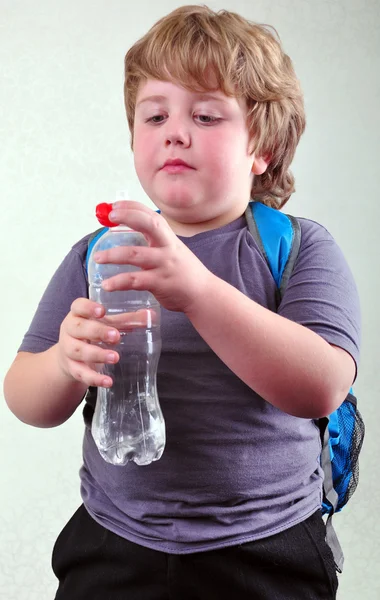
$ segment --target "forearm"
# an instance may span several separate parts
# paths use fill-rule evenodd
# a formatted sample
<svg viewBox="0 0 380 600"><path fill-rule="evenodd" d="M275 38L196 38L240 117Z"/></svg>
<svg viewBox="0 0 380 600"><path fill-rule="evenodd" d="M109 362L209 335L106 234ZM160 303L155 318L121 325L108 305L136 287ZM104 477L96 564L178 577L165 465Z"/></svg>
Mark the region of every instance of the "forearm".
<svg viewBox="0 0 380 600"><path fill-rule="evenodd" d="M55 345L46 351L35 354L22 352L16 358L6 376L4 383L4 396L11 411L23 422L38 427L52 427L62 424L72 415L80 403L86 391L87 386L68 377L60 369L56 354L57 346Z"/></svg>
<svg viewBox="0 0 380 600"><path fill-rule="evenodd" d="M285 412L296 416L308 418L318 418L334 411L342 402L348 391L347 377L342 377L342 370L337 355L337 351L318 335L308 329L261 306L247 297L237 289L215 276L211 276L206 296L200 296L187 311L187 315L196 329L213 350L234 373L264 399Z"/></svg>

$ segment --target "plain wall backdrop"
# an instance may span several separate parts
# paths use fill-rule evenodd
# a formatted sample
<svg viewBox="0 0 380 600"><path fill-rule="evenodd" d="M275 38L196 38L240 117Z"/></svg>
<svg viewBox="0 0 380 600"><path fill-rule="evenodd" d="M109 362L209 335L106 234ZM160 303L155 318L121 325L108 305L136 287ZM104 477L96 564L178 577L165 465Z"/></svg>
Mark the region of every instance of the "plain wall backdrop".
<svg viewBox="0 0 380 600"><path fill-rule="evenodd" d="M96 203L113 201L116 190L128 187L132 198L150 204L135 176L123 101L123 59L128 48L159 18L182 4L174 1L80 0L0 0L0 88L1 320L0 375L3 380L47 284L61 260L77 240L98 227L93 213ZM380 584L376 571L380 560L378 506L380 501L379 400L379 277L377 236L380 219L378 187L380 124L380 0L259 0L253 1L209 2L210 8L233 10L254 21L275 25L300 78L305 95L308 124L294 163L297 191L285 208L287 212L319 221L331 232L340 245L354 273L360 293L363 318L362 360L355 388L367 429L361 460L360 486L348 506L334 520L347 559L340 583L339 600L380 600ZM50 567L51 551L57 535L80 502L78 473L81 462L82 424L81 409L63 426L51 430L36 429L18 422L2 401L0 405L0 598L6 600L51 600L57 585Z"/></svg>

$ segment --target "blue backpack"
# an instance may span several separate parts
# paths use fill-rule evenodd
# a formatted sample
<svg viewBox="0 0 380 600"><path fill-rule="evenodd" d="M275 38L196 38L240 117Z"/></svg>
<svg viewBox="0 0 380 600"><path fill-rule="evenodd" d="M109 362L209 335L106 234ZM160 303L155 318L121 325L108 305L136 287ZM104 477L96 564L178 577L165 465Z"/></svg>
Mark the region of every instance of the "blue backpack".
<svg viewBox="0 0 380 600"><path fill-rule="evenodd" d="M357 408L357 401L352 388L342 404L333 414L318 420L321 438L321 464L324 474L322 514L327 515L326 530L326 538L332 550L337 571L342 572L344 559L343 553L332 524L332 515L343 508L354 492L358 484L359 470L358 458L362 446L365 430L363 420ZM257 202L251 202L245 213L249 229L269 267L278 289L280 301L284 293L297 258L301 241L301 227L296 218Z"/></svg>
<svg viewBox="0 0 380 600"><path fill-rule="evenodd" d="M354 492L358 484L359 468L358 457L362 446L365 430L363 420L357 408L357 401L352 388L341 406L333 414L318 420L321 439L321 464L324 474L322 514L327 515L326 530L326 539L333 553L337 571L342 572L344 559L342 550L332 524L332 515L343 508ZM248 227L269 267L278 289L278 301L282 298L298 256L301 240L301 226L296 218L269 207L259 202L250 202L245 212ZM96 231L89 239L86 261L86 268L90 254L95 243L109 229L104 227Z"/></svg>

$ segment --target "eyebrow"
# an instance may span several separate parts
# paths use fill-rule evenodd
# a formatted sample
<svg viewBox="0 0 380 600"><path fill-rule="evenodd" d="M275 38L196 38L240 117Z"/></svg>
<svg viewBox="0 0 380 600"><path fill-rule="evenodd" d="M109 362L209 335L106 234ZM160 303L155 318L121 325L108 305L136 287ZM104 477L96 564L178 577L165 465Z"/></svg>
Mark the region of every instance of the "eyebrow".
<svg viewBox="0 0 380 600"><path fill-rule="evenodd" d="M209 93L202 93L196 95L196 101L215 101L219 102L226 103L226 101L223 97L219 96ZM163 95L152 95L144 98L139 101L136 106L138 106L146 102L160 102L165 101L169 98Z"/></svg>

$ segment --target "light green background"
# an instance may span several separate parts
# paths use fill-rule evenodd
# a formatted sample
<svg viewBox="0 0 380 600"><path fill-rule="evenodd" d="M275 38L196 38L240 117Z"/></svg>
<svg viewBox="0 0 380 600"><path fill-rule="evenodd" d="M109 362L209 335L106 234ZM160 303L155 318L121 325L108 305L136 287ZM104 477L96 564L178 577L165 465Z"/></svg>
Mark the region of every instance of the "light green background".
<svg viewBox="0 0 380 600"><path fill-rule="evenodd" d="M113 201L115 190L128 186L132 198L149 203L134 175L122 95L124 54L130 45L160 17L181 4L173 1L140 0L136 3L125 0L0 0L0 92L1 322L0 376L4 377L48 281L71 245L97 226L93 213L97 202ZM336 238L352 267L361 295L363 315L362 363L356 389L368 430L361 459L361 479L359 489L349 505L335 520L346 557L345 571L341 578L339 600L380 600L380 584L376 574L380 559L378 506L380 501L379 468L379 300L378 234L380 217L378 183L379 168L380 44L380 0L259 0L210 2L211 8L234 10L255 21L270 23L277 28L303 85L309 123L294 164L298 191L285 210L323 223ZM80 410L62 427L50 430L34 429L19 422L1 401L0 406L0 598L6 600L51 600L57 584L50 568L51 548L58 533L80 501L78 472L81 460L82 424Z"/></svg>

